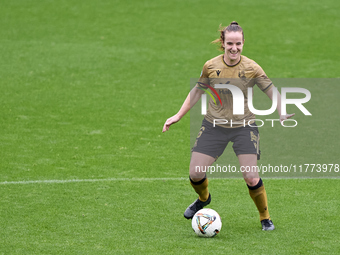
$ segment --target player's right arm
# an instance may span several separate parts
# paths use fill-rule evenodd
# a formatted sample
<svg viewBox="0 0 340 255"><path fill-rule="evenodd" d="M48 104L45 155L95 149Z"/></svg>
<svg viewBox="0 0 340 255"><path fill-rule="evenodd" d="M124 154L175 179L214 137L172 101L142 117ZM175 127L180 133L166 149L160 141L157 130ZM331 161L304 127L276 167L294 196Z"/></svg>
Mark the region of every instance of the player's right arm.
<svg viewBox="0 0 340 255"><path fill-rule="evenodd" d="M173 116L167 119L163 127L162 133L163 132L168 131L170 126L175 123L179 121L198 101L201 97L202 94L204 94L204 91L196 87L197 85L189 92L189 93L182 106L178 112Z"/></svg>

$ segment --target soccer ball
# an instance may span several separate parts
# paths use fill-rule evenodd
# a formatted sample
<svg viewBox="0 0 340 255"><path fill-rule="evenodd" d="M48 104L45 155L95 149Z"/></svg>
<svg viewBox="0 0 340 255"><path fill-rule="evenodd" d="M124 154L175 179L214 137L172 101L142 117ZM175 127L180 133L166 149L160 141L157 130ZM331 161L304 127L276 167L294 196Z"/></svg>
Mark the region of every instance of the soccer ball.
<svg viewBox="0 0 340 255"><path fill-rule="evenodd" d="M207 208L199 210L193 217L192 220L192 227L194 231L198 236L203 237L212 237L216 235L220 232L222 225L221 219L219 215L215 210Z"/></svg>

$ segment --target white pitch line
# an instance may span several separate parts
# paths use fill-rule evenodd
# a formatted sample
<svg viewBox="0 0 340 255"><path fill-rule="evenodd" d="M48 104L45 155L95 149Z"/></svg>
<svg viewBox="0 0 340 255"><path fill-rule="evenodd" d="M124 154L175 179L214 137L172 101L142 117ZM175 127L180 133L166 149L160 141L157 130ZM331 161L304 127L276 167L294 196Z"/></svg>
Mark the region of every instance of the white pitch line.
<svg viewBox="0 0 340 255"><path fill-rule="evenodd" d="M188 180L188 178L108 178L104 179L78 179L58 180L36 180L16 181L8 181L0 182L0 185L5 185L26 184L49 184L66 183L70 183L91 182L100 182L121 181L135 181L139 182L144 181L177 181Z"/></svg>
<svg viewBox="0 0 340 255"><path fill-rule="evenodd" d="M8 181L0 182L0 185L12 185L39 184L48 184L69 183L93 182L97 182L126 181L138 181L136 182L149 181L188 181L189 178L180 177L178 178L173 177L173 178L169 177L171 178L117 178L95 179L79 179L57 180L37 180L15 181ZM301 178L297 177L293 178L283 178L268 177L262 179L274 179L278 180L287 179L336 179L340 180L340 178L336 177L310 178ZM218 179L240 179L238 178L220 178L213 177L209 179L211 180Z"/></svg>

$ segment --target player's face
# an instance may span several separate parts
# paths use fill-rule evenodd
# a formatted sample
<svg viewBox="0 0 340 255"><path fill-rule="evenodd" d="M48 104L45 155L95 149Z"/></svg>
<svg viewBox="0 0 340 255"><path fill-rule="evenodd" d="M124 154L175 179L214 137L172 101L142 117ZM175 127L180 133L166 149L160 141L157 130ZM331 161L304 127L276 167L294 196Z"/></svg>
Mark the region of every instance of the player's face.
<svg viewBox="0 0 340 255"><path fill-rule="evenodd" d="M240 60L241 54L243 47L244 43L242 33L240 32L226 32L225 35L225 39L224 43L225 53L224 59L228 65L232 65L237 64Z"/></svg>

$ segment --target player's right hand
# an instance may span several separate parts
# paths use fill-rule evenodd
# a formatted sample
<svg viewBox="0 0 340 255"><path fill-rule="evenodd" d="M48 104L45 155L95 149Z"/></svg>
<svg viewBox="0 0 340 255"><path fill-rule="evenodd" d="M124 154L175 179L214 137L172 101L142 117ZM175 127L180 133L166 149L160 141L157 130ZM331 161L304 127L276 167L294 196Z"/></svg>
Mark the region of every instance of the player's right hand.
<svg viewBox="0 0 340 255"><path fill-rule="evenodd" d="M170 126L175 123L179 121L180 119L177 114L167 119L163 127L163 128L162 132L165 133L163 132L168 131Z"/></svg>

